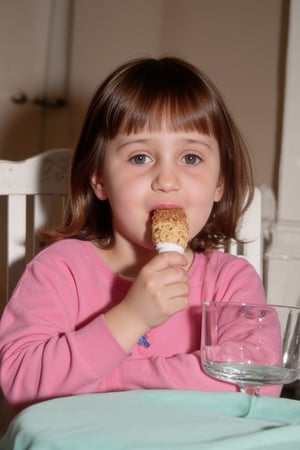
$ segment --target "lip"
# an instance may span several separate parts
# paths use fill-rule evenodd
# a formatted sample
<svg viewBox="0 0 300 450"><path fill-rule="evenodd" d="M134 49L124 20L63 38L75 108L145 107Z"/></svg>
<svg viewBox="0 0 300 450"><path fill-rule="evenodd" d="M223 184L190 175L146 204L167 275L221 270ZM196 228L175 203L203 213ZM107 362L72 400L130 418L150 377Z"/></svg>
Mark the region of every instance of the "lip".
<svg viewBox="0 0 300 450"><path fill-rule="evenodd" d="M169 209L183 209L180 205L172 203L162 203L155 205L152 209L151 207L151 212L156 211L154 210Z"/></svg>

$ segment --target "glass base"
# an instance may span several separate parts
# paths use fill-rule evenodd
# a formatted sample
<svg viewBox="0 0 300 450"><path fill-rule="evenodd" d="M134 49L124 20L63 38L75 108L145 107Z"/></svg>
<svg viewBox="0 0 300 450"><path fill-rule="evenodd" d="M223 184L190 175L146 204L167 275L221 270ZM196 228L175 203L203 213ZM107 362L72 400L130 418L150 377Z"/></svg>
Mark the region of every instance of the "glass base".
<svg viewBox="0 0 300 450"><path fill-rule="evenodd" d="M241 386L250 385L258 386L267 385L288 384L293 382L299 378L299 371L295 369L290 369L272 366L254 365L243 364L223 363L213 363L204 363L204 369L207 374L215 378Z"/></svg>

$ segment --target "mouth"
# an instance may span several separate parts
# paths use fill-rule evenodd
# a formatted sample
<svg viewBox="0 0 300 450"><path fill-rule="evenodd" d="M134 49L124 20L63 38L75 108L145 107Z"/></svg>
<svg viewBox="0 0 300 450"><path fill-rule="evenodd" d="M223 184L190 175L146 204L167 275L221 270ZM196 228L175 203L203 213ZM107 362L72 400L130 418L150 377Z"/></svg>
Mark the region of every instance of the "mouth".
<svg viewBox="0 0 300 450"><path fill-rule="evenodd" d="M156 210L160 210L165 209L163 210L170 209L183 209L181 205L170 203L164 203L156 205L155 205L151 211L152 213Z"/></svg>
<svg viewBox="0 0 300 450"><path fill-rule="evenodd" d="M153 215L155 211L159 210L176 209L183 209L182 207L177 204L171 204L167 203L169 204L160 204L156 205L153 209L152 208L149 214L149 219L152 220Z"/></svg>

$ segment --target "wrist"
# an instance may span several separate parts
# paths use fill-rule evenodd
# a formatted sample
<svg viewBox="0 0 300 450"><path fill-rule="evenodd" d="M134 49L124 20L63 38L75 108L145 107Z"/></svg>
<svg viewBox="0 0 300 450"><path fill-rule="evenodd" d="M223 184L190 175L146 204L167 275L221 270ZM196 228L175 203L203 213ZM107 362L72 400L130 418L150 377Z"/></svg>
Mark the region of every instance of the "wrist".
<svg viewBox="0 0 300 450"><path fill-rule="evenodd" d="M141 336L148 331L149 331L149 327L139 318L134 314L132 312L125 302L121 302L103 315L109 329L114 337L124 349L125 351L130 352L136 344Z"/></svg>

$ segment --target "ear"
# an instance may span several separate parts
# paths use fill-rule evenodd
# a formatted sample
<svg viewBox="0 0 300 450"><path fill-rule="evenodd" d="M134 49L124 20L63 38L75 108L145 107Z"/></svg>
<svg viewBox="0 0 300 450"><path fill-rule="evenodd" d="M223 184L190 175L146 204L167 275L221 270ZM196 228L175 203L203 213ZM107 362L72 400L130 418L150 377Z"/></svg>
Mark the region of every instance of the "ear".
<svg viewBox="0 0 300 450"><path fill-rule="evenodd" d="M100 174L95 173L91 176L90 181L90 183L93 191L96 196L99 200L106 200L108 197L107 191L104 184L102 177L101 178Z"/></svg>
<svg viewBox="0 0 300 450"><path fill-rule="evenodd" d="M215 202L219 202L222 198L224 191L224 181L223 177L220 177L219 181L216 188L214 200Z"/></svg>

